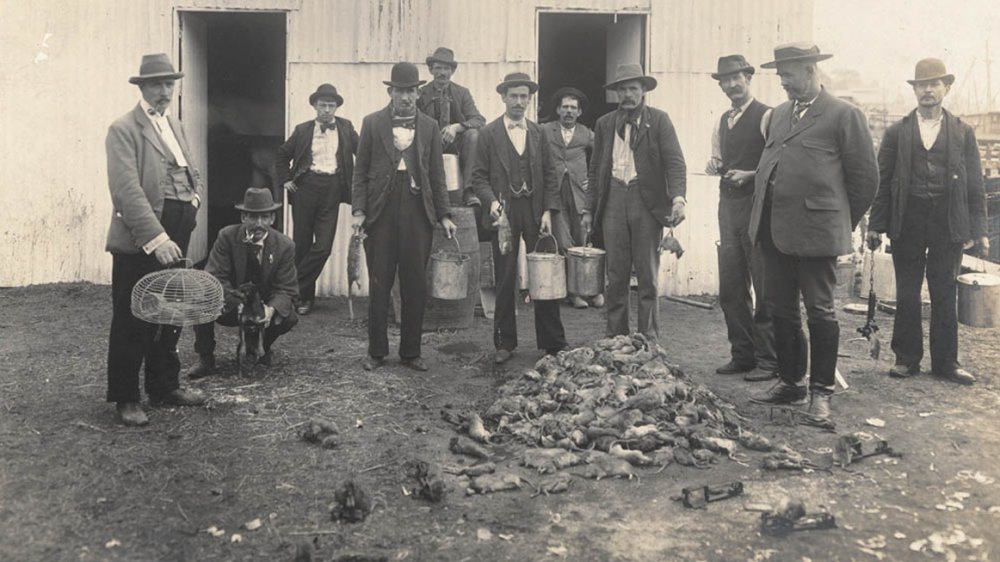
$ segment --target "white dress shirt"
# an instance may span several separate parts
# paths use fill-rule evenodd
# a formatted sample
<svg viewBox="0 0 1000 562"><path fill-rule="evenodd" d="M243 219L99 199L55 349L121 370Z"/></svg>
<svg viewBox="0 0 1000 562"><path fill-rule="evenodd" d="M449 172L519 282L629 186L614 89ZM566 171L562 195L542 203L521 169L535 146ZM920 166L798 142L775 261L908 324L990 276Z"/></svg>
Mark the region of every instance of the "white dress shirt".
<svg viewBox="0 0 1000 562"><path fill-rule="evenodd" d="M634 160L634 156L630 144L631 135L636 133L631 125L627 124L625 127L624 139L618 136L617 131L614 132L612 171L612 177L621 181L627 184L637 176ZM641 115L637 120L637 125L641 126Z"/></svg>
<svg viewBox="0 0 1000 562"><path fill-rule="evenodd" d="M526 147L527 124L525 119L516 122L512 120L505 114L503 120L508 136L518 155L522 155Z"/></svg>
<svg viewBox="0 0 1000 562"><path fill-rule="evenodd" d="M567 128L560 126L561 135L565 146L569 145L575 133L575 125L571 128Z"/></svg>
<svg viewBox="0 0 1000 562"><path fill-rule="evenodd" d="M929 151L933 146L940 132L942 123L943 113L936 118L926 119L918 113L918 126L922 143L925 149Z"/></svg>
<svg viewBox="0 0 1000 562"><path fill-rule="evenodd" d="M187 167L188 164L181 149L167 117L169 114L169 108L161 115L149 104L144 99L140 99L140 104L145 114L153 125L166 147L173 155L179 167Z"/></svg>
<svg viewBox="0 0 1000 562"><path fill-rule="evenodd" d="M338 169L336 156L339 146L339 136L336 127L329 128L324 132L322 129L321 124L317 121L315 125L312 143L312 163L310 167L310 171L322 174L332 174L336 173Z"/></svg>
<svg viewBox="0 0 1000 562"><path fill-rule="evenodd" d="M395 148L401 152L407 149L412 144L415 134L415 129L404 127L393 127L393 141ZM405 159L401 158L397 167L397 170L406 171Z"/></svg>
<svg viewBox="0 0 1000 562"><path fill-rule="evenodd" d="M713 161L717 162L717 165L721 165L721 140L719 132L719 120L715 119L712 129L712 137L711 156ZM731 130L740 119L755 98L751 97L746 102L734 111L732 107L728 112L727 127ZM771 115L772 109L768 108L764 113L759 124L759 128L762 135L766 140L767 137L767 131Z"/></svg>

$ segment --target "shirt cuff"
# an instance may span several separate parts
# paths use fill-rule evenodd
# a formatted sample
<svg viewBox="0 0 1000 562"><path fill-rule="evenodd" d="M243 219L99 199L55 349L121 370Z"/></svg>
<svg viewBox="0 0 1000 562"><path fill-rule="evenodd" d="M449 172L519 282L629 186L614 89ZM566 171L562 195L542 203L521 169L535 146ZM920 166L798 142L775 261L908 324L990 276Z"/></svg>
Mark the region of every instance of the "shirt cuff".
<svg viewBox="0 0 1000 562"><path fill-rule="evenodd" d="M152 254L156 249L165 242L169 241L170 239L166 232L161 232L160 234L141 247L144 253L148 255Z"/></svg>
<svg viewBox="0 0 1000 562"><path fill-rule="evenodd" d="M682 196L678 196L673 198L672 202L673 204L677 204L678 202L682 203L686 205L686 199Z"/></svg>

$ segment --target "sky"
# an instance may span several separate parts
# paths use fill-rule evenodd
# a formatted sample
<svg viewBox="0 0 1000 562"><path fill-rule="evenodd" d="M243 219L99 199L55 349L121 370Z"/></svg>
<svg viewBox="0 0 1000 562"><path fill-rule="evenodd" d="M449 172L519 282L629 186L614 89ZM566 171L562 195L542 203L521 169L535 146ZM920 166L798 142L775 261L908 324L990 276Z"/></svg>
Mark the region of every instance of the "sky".
<svg viewBox="0 0 1000 562"><path fill-rule="evenodd" d="M927 57L941 58L956 80L944 105L959 114L987 110L987 71L985 60L989 41L992 75L992 109L1000 112L1000 0L955 0L948 2L928 0L814 0L814 40L822 51L834 54L833 58L820 64L826 72L857 71L861 81L873 86L872 97L908 107L916 106L912 89L904 80L912 79L916 60Z"/></svg>

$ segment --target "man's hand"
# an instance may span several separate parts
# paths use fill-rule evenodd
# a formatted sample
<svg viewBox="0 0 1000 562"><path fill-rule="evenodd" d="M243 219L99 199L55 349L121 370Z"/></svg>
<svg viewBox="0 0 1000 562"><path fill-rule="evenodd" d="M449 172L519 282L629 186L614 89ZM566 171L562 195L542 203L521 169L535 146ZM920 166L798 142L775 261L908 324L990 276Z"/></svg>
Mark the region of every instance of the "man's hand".
<svg viewBox="0 0 1000 562"><path fill-rule="evenodd" d="M455 123L445 127L441 130L442 140L444 144L448 144L454 141L458 134L462 133L464 128L460 123Z"/></svg>
<svg viewBox="0 0 1000 562"><path fill-rule="evenodd" d="M181 259L184 256L177 244L171 240L167 240L155 248L154 255L160 264L165 266L170 265Z"/></svg>
<svg viewBox="0 0 1000 562"><path fill-rule="evenodd" d="M501 212L501 206L499 201L492 201L490 205L490 216L493 221L495 221L499 219Z"/></svg>
<svg viewBox="0 0 1000 562"><path fill-rule="evenodd" d="M541 218L540 229L541 233L552 234L551 213L550 209L543 212Z"/></svg>
<svg viewBox="0 0 1000 562"><path fill-rule="evenodd" d="M287 191L291 193L295 193L297 191L297 187L293 180L288 180L290 181L285 182L283 186Z"/></svg>
<svg viewBox="0 0 1000 562"><path fill-rule="evenodd" d="M686 202L682 199L676 199L673 204L670 219L672 227L675 227L682 223L685 218L685 214Z"/></svg>
<svg viewBox="0 0 1000 562"><path fill-rule="evenodd" d="M720 168L722 164L721 159L712 157L706 165L705 172L708 175L720 175Z"/></svg>
<svg viewBox="0 0 1000 562"><path fill-rule="evenodd" d="M867 233L866 238L868 248L873 251L875 250L882 244L881 233L869 230Z"/></svg>
<svg viewBox="0 0 1000 562"><path fill-rule="evenodd" d="M264 304L264 316L262 324L266 326L269 325L274 318L275 312L275 308L269 305Z"/></svg>
<svg viewBox="0 0 1000 562"><path fill-rule="evenodd" d="M440 223L445 232L447 238L452 239L457 231L457 227L450 217L446 217L441 219Z"/></svg>
<svg viewBox="0 0 1000 562"><path fill-rule="evenodd" d="M990 245L988 237L984 236L978 239L977 243L979 250L980 257L985 259L989 257L990 249Z"/></svg>
<svg viewBox="0 0 1000 562"><path fill-rule="evenodd" d="M365 213L356 213L352 214L351 221L351 226L352 230L356 233L360 231L363 227L365 217Z"/></svg>
<svg viewBox="0 0 1000 562"><path fill-rule="evenodd" d="M588 211L583 211L580 218L581 228L588 236L591 232L593 221L592 214Z"/></svg>
<svg viewBox="0 0 1000 562"><path fill-rule="evenodd" d="M733 170L729 170L723 177L735 183L736 185L741 186L751 183L755 175L755 171Z"/></svg>

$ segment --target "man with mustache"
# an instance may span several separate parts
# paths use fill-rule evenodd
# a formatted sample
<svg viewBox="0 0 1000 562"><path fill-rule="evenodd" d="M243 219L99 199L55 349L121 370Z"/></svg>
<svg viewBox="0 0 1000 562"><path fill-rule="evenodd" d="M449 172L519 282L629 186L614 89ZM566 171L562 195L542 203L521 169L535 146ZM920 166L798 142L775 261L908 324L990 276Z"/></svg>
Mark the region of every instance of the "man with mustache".
<svg viewBox="0 0 1000 562"><path fill-rule="evenodd" d="M931 299L930 342L931 372L939 378L967 385L975 383L975 376L958 365L958 328L956 309L956 291L963 250L976 246L983 257L989 256L986 205L979 151L973 128L943 108L942 103L955 79L940 59L928 58L917 62L912 85L918 104L916 109L886 130L878 154L881 181L872 207L867 237L869 246L874 249L881 245L881 235L886 232L891 241L896 284L897 310L894 319L892 346L896 359L888 374L894 378L906 378L919 374L923 351L921 287L925 272Z"/></svg>
<svg viewBox="0 0 1000 562"><path fill-rule="evenodd" d="M398 271L401 303L401 333L399 355L403 365L418 371L427 371L428 367L421 357L421 338L426 297L426 266L429 259L434 225L439 222L449 240L458 229L452 220L445 184L440 131L435 121L417 109L418 86L422 84L417 66L402 61L392 67L390 81L384 81L390 100L388 107L364 117L353 179L352 226L356 232L363 228L368 234L364 242L369 278L368 355L362 362L363 369L371 371L383 365L388 354L387 322L390 293Z"/></svg>
<svg viewBox="0 0 1000 562"><path fill-rule="evenodd" d="M116 403L118 419L128 427L148 424L148 417L140 406L139 369L145 363L145 388L152 405L190 406L203 404L206 398L200 393L179 387L179 363L176 348L181 328L154 325L136 318L131 311L131 294L134 286L144 275L165 268L183 258L195 225L197 209L204 196L204 185L193 161L181 123L168 112L175 84L184 74L176 71L166 54L143 55L138 75L128 80L139 87L141 98L136 107L115 121L109 128L106 145L109 187L114 210L105 248L113 255L112 278L113 313L109 337L107 401Z"/></svg>
<svg viewBox="0 0 1000 562"><path fill-rule="evenodd" d="M801 340L800 293L806 307L809 333L809 406L805 421L828 430L835 426L830 417L830 398L834 389L840 332L835 310L836 256L852 253L851 233L870 206L878 184L878 169L867 123L860 109L829 94L821 85L816 62L832 57L810 43L791 43L774 48L775 60L760 66L775 69L790 100L774 108L755 180L755 190L749 229L751 240L761 245L765 263L765 294L772 316L780 381L766 392L751 397L753 401L766 404L805 404L807 393L803 367L807 361Z"/></svg>
<svg viewBox="0 0 1000 562"><path fill-rule="evenodd" d="M640 64L622 64L617 69L615 79L604 87L616 91L619 99L619 109L600 117L595 126L594 152L589 167L589 201L586 209L594 210L594 219L602 229L608 264L607 313L606 335L613 336L630 333L629 318L630 278L633 267L638 281L638 331L655 342L659 336L657 278L660 260L659 246L664 228L679 225L685 218L686 165L675 130L667 113L645 105L645 95L657 86L656 78L644 75Z"/></svg>
<svg viewBox="0 0 1000 562"><path fill-rule="evenodd" d="M586 204L589 187L587 178L588 168L587 158L593 149L593 132L577 121L590 103L586 94L576 88L564 87L556 91L551 100L557 119L541 126L546 130L550 146L550 153L560 186L561 211L554 216L555 235L562 249L584 245L591 235L592 215ZM600 294L590 298L590 302L579 295L568 294L569 303L576 308L599 307L604 306L604 295Z"/></svg>
<svg viewBox="0 0 1000 562"><path fill-rule="evenodd" d="M216 345L214 323L230 327L239 326L239 305L247 305L244 289L246 283L253 283L263 302L264 314L260 324L263 329L263 355L256 359L257 363L270 367L273 360L272 347L278 337L290 331L299 321L292 304L298 295L298 278L295 262L295 244L290 238L272 228L280 204L274 202L271 191L265 188L250 188L245 191L243 202L234 206L241 211L241 224L228 226L220 230L204 270L218 278L223 287L225 304L221 315L215 322L196 326L194 347L199 357L199 364L188 372L189 378L199 378L213 374L214 368L214 352ZM248 359L254 357L254 350L249 347L246 351Z"/></svg>
<svg viewBox="0 0 1000 562"><path fill-rule="evenodd" d="M505 255L501 254L498 235L494 232L492 243L496 289L496 306L494 320L495 364L502 364L508 361L517 345L516 309L518 256L521 238L530 252L537 244L540 233L552 234L552 214L560 209L558 185L550 154L550 144L543 129L525 117L525 113L539 87L526 73L509 73L496 88L506 109L503 115L484 127L480 136L472 176L472 182L478 196L488 207L490 218L496 222L504 212L510 225L513 250ZM559 309L559 300L533 300L537 347L552 355L567 346Z"/></svg>
<svg viewBox="0 0 1000 562"><path fill-rule="evenodd" d="M731 102L731 108L723 114L712 135L712 157L706 168L706 174L720 176L718 214L720 237L718 253L719 277L719 299L726 323L731 352L731 361L715 370L717 374L726 375L745 373L744 379L750 381L768 380L776 376L777 367L774 352L774 339L770 317L764 298L764 276L763 259L758 248L750 241L748 230L756 168L763 150L771 108L754 99L749 87L756 69L739 54L719 57L716 73L711 74ZM751 286L756 300L751 295Z"/></svg>
<svg viewBox="0 0 1000 562"><path fill-rule="evenodd" d="M351 121L334 115L345 102L332 84L321 84L308 100L316 112L316 118L297 125L289 139L277 149L275 165L278 188L288 191L288 199L292 206L293 232L296 248L296 263L299 279L298 314L305 315L310 313L314 304L316 282L329 259L336 233L341 203L351 203L350 183L353 173L353 159L357 152L358 136Z"/></svg>
<svg viewBox="0 0 1000 562"><path fill-rule="evenodd" d="M430 83L420 88L417 106L419 110L437 121L441 132L444 154L457 154L463 171L463 205L480 207L481 203L471 186L471 172L480 128L484 126L486 121L477 108L469 90L450 80L458 65L453 50L445 47L439 47L425 60L433 79Z"/></svg>

